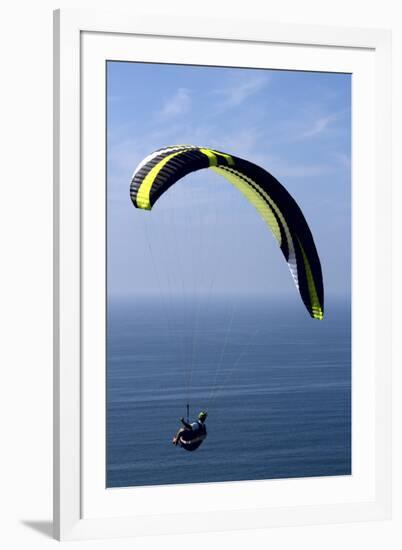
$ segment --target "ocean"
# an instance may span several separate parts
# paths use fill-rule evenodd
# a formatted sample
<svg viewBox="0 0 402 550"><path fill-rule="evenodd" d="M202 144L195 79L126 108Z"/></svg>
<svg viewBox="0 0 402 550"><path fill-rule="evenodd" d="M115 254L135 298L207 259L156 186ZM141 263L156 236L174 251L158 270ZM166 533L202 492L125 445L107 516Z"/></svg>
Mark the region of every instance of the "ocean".
<svg viewBox="0 0 402 550"><path fill-rule="evenodd" d="M201 300L193 307L177 298L168 302L155 297L127 298L109 298L107 324L107 487L117 487L342 475L351 475L351 318L350 302L344 299L328 300L324 321L312 320L295 296L295 300L282 303L275 299L227 297ZM193 419L200 410L208 410L207 438L196 452L188 452L172 445L172 438L179 426L179 418L186 415L187 401L190 405L190 415Z"/></svg>

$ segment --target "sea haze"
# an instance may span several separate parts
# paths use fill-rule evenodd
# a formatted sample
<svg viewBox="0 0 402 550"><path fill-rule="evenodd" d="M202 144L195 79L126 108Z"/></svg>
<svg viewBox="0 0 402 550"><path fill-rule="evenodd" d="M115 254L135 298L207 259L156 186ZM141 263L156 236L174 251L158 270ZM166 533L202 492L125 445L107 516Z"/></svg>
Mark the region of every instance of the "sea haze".
<svg viewBox="0 0 402 550"><path fill-rule="evenodd" d="M156 297L126 298L109 298L107 321L107 485L111 487L344 475L351 475L351 338L350 301L345 299L328 300L324 321L310 319L295 293L294 301L285 302L264 298L201 298L195 308L179 298L168 303ZM210 413L207 421L208 437L197 451L190 453L172 445L172 438L185 411L188 398L191 417L204 408Z"/></svg>

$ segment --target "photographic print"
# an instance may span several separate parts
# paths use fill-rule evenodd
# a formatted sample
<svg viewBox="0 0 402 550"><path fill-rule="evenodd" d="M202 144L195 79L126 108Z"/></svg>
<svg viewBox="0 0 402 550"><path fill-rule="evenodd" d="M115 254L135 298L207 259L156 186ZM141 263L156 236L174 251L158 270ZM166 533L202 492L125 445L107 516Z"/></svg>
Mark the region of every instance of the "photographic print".
<svg viewBox="0 0 402 550"><path fill-rule="evenodd" d="M107 386L106 421L107 487L118 487L351 475L351 74L226 67L107 61L107 83L106 310Z"/></svg>

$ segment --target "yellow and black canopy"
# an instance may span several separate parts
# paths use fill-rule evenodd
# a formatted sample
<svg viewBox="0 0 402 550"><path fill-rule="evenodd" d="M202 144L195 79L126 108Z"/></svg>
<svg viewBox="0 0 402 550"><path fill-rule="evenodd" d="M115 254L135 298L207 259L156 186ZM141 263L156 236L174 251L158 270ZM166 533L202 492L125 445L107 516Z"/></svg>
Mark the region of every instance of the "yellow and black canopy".
<svg viewBox="0 0 402 550"><path fill-rule="evenodd" d="M191 172L206 168L210 168L227 179L233 186L237 188L254 207L265 221L276 239L286 260L301 297L311 316L316 319L322 319L324 310L324 295L321 265L310 229L297 203L282 185L269 173L261 167L241 158L211 149L188 145L175 145L155 151L140 163L133 174L130 190L131 200L137 208L150 210L161 195L180 179Z"/></svg>

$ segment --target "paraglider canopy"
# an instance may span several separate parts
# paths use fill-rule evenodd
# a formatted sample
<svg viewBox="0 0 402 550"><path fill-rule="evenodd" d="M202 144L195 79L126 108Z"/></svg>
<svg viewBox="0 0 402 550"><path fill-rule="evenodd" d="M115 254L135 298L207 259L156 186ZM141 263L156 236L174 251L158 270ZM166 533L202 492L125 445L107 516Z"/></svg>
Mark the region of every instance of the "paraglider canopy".
<svg viewBox="0 0 402 550"><path fill-rule="evenodd" d="M131 199L135 207L146 210L151 210L156 201L174 184L189 173L202 169L209 168L225 178L231 184L251 203L263 219L278 243L287 263L301 298L312 318L322 320L324 312L324 294L321 265L311 232L300 208L290 194L271 174L259 166L244 159L211 149L189 145L176 145L157 150L149 155L137 166L132 178L130 190Z"/></svg>

